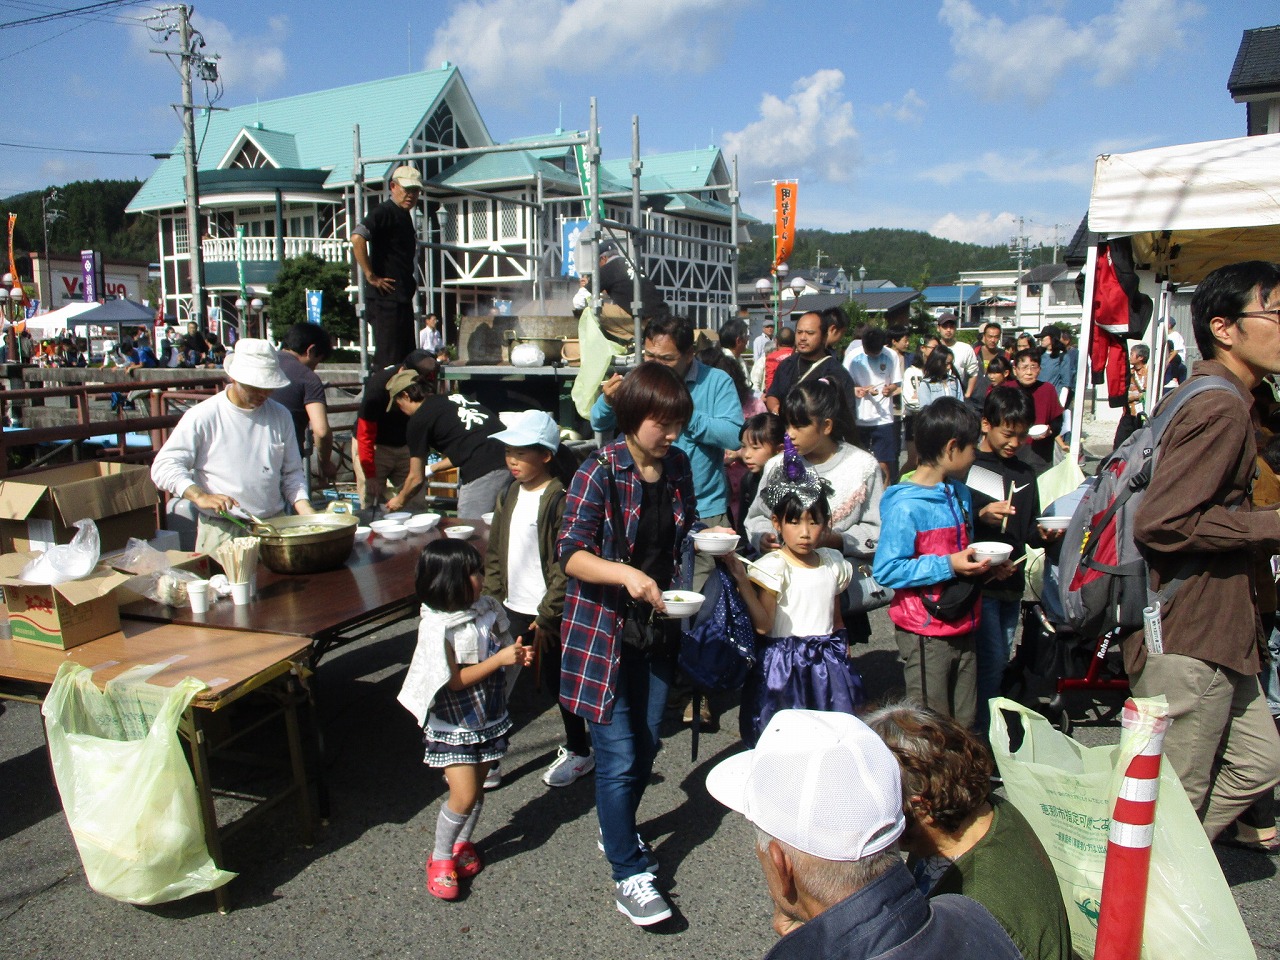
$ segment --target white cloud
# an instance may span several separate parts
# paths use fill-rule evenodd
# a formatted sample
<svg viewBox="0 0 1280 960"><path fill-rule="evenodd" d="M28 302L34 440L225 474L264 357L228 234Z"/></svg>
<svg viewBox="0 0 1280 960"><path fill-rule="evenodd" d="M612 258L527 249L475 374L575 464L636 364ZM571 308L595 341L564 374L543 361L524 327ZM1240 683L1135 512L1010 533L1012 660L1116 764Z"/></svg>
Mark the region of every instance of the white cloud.
<svg viewBox="0 0 1280 960"><path fill-rule="evenodd" d="M1052 94L1062 74L1073 68L1091 74L1096 86L1111 86L1138 69L1158 64L1169 52L1183 47L1189 22L1203 15L1203 8L1190 0L1114 0L1111 10L1074 25L1058 12L1059 5L1051 5L1048 13L1034 14L1012 22L980 12L971 0L943 0L938 17L951 30L951 44L956 57L952 75L993 101L1021 96L1031 103L1041 103Z"/></svg>
<svg viewBox="0 0 1280 960"><path fill-rule="evenodd" d="M706 69L717 57L719 39L725 35L723 17L741 6L732 0L474 0L464 0L435 32L433 44L423 63L432 70L446 59L462 68L473 91L499 91L512 100L550 92L549 75L553 70L582 73L642 66L652 72L684 72Z"/></svg>
<svg viewBox="0 0 1280 960"><path fill-rule="evenodd" d="M934 221L926 231L935 236L957 241L988 245L992 245L1007 242L1017 231L1017 216L1008 212L993 214L984 212L968 217L964 217L955 213L948 213Z"/></svg>
<svg viewBox="0 0 1280 960"><path fill-rule="evenodd" d="M250 97L268 93L285 78L288 66L283 47L289 35L289 22L287 16L279 15L268 17L265 28L253 23L241 24L244 33L236 34L222 21L198 15L192 21L192 26L204 37L205 45L200 52L209 57L218 56L218 72L228 96L239 103ZM141 69L164 66L167 77L177 80L162 58L149 51L162 48L178 50L177 30L167 39L149 29L140 28L129 31L130 43ZM193 74L194 94L197 103L202 102L204 92L197 76ZM170 15L169 20L176 25L176 16Z"/></svg>
<svg viewBox="0 0 1280 960"><path fill-rule="evenodd" d="M749 181L764 177L816 178L838 183L849 179L858 158L858 135L853 122L853 107L844 97L844 73L835 69L824 69L796 81L791 94L785 100L767 93L760 102L760 117L741 130L728 132L723 136L722 147L727 157L737 156L743 168L742 179Z"/></svg>
<svg viewBox="0 0 1280 960"><path fill-rule="evenodd" d="M1000 245L1006 243L1019 232L1019 216L1006 211L995 214L984 211L969 215L950 212L936 219L924 228L930 234L947 239L985 245ZM1055 238L1054 226L1024 219L1021 227L1031 244L1051 244ZM1066 244L1079 219L1060 225L1056 237L1060 244Z"/></svg>
<svg viewBox="0 0 1280 960"><path fill-rule="evenodd" d="M97 163L90 159L69 159L51 158L43 161L40 165L40 176L46 183L53 184L69 183L74 181L98 179L101 175Z"/></svg>
<svg viewBox="0 0 1280 960"><path fill-rule="evenodd" d="M913 87L907 91L898 103L887 102L878 107L876 111L880 116L890 116L900 122L918 126L922 123L924 110L928 105L917 93Z"/></svg>
<svg viewBox="0 0 1280 960"><path fill-rule="evenodd" d="M219 54L218 71L224 87L236 99L267 93L284 79L287 71L287 62L282 46L288 34L288 19L282 16L273 16L268 20L266 29L259 33L234 34L229 27L220 21L202 17L192 22L205 38L206 44L202 52L209 56Z"/></svg>
<svg viewBox="0 0 1280 960"><path fill-rule="evenodd" d="M941 164L920 171L917 176L921 179L948 186L960 180L972 178L1002 184L1064 183L1079 186L1087 186L1092 183L1094 154L1089 154L1077 163L1054 163L1040 151L1028 150L1016 155L1007 155L989 151L977 156Z"/></svg>

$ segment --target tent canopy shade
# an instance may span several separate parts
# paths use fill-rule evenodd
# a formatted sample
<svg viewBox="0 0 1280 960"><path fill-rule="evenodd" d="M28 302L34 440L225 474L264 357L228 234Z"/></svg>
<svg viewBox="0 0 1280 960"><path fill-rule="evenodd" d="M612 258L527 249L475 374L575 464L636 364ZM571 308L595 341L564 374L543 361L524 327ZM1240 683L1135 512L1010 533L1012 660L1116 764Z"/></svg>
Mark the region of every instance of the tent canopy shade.
<svg viewBox="0 0 1280 960"><path fill-rule="evenodd" d="M1101 155L1097 160L1088 216L1089 229L1105 236L1133 236L1134 253L1139 263L1176 283L1195 283L1218 266L1249 259L1275 260L1280 254L1280 137L1258 136L1180 145L1124 154Z"/></svg>

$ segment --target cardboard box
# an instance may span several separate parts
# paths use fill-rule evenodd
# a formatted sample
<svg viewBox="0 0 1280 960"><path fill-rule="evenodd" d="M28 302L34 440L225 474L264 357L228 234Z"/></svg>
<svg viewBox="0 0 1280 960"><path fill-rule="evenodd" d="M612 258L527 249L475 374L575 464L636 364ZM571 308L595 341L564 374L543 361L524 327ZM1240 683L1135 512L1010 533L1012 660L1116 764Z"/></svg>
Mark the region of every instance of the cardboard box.
<svg viewBox="0 0 1280 960"><path fill-rule="evenodd" d="M113 591L129 577L100 565L86 578L54 586L28 583L17 578L22 569L37 553L0 555L0 586L3 590L13 640L65 650L120 630L119 612Z"/></svg>
<svg viewBox="0 0 1280 960"><path fill-rule="evenodd" d="M130 536L146 540L156 533L156 505L160 497L146 466L98 461L88 461L0 482L0 547L7 551L46 550L55 544L68 544L76 532L75 521L86 518L94 520L98 528L102 552L123 548Z"/></svg>

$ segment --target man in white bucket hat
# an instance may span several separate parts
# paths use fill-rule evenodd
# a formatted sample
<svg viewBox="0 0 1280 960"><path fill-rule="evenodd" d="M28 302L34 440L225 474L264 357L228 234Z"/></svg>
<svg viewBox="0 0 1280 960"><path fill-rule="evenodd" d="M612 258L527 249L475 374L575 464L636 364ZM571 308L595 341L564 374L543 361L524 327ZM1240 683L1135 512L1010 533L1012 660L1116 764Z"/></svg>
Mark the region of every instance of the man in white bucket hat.
<svg viewBox="0 0 1280 960"><path fill-rule="evenodd" d="M861 721L847 714L785 709L772 716L756 747L719 763L707 777L707 791L720 802L742 814L756 827L756 851L775 908L774 929L784 936L766 955L766 960L871 960L878 957L899 960L1017 960L1022 956L992 914L973 900L953 894L926 900L899 855L897 842L904 829L900 768L885 743Z"/></svg>
<svg viewBox="0 0 1280 960"><path fill-rule="evenodd" d="M290 383L280 368L276 349L265 339L242 338L227 356L223 366L231 381L225 390L189 408L155 457L151 473L156 485L170 494L193 502L199 510L196 551L210 552L227 539L242 534L244 529L219 515L237 506L263 519L283 514L291 505L298 514L315 513L307 497L304 472L291 416L283 406L270 398L273 391Z"/></svg>

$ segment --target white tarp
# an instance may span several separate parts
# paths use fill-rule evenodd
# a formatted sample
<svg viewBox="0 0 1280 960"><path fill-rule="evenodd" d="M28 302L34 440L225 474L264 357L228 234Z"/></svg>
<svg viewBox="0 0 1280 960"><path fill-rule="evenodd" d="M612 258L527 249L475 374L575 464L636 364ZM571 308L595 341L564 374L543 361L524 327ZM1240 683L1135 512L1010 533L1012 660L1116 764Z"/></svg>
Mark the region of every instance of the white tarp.
<svg viewBox="0 0 1280 960"><path fill-rule="evenodd" d="M51 336L71 328L75 317L99 305L97 302L74 302L56 310L34 316L27 321L27 325L33 336Z"/></svg>
<svg viewBox="0 0 1280 960"><path fill-rule="evenodd" d="M1251 259L1280 260L1280 135L1266 135L1179 145L1125 154L1101 155L1097 160L1088 218L1090 230L1105 236L1132 235L1136 260L1176 283L1195 282L1220 265Z"/></svg>

